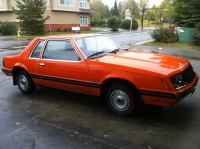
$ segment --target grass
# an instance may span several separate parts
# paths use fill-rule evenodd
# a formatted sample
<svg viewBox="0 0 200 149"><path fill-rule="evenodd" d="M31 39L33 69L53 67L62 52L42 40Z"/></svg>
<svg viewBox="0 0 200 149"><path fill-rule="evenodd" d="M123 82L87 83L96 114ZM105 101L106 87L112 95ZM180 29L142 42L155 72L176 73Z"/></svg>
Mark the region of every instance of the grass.
<svg viewBox="0 0 200 149"><path fill-rule="evenodd" d="M143 25L144 27L156 27L158 25L152 24L151 25L152 20L149 24L149 26L148 25L148 20L144 20ZM138 21L138 26L141 27L141 19L136 19L137 23ZM161 26L165 27L169 27L171 25L167 23L163 23L163 25Z"/></svg>
<svg viewBox="0 0 200 149"><path fill-rule="evenodd" d="M158 46L167 46L171 47L169 46L173 47L188 48L196 49L200 49L200 46L192 45L194 44L180 43L178 42L174 43L170 43L158 42L154 41L152 42L148 42L142 45Z"/></svg>
<svg viewBox="0 0 200 149"><path fill-rule="evenodd" d="M101 30L85 30L81 31L80 35L82 33L86 34L99 33L104 31ZM47 32L43 35L37 35L23 34L22 33L21 38L26 37L26 38L29 37L46 36L49 36L50 34L49 32ZM75 33L71 31L67 31L69 32L51 32L51 34L52 35L57 35L72 34L78 34L80 33ZM17 36L16 34L15 36Z"/></svg>
<svg viewBox="0 0 200 149"><path fill-rule="evenodd" d="M95 33L99 33L104 31L101 30L84 30L80 32L86 34ZM66 34L78 34L73 32L74 31L69 31L67 32L51 32L51 35L55 35ZM45 36L50 34L49 33L49 32L46 32Z"/></svg>

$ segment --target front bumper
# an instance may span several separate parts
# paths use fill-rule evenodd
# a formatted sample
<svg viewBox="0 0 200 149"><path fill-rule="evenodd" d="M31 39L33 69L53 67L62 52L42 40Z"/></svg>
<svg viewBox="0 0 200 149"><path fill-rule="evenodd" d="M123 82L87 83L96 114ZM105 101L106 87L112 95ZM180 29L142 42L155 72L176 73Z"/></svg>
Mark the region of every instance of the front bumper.
<svg viewBox="0 0 200 149"><path fill-rule="evenodd" d="M190 88L189 88L186 90L177 94L176 93L176 98L179 99L181 99L185 97L191 93L193 94L195 92L198 81L198 77L196 81Z"/></svg>

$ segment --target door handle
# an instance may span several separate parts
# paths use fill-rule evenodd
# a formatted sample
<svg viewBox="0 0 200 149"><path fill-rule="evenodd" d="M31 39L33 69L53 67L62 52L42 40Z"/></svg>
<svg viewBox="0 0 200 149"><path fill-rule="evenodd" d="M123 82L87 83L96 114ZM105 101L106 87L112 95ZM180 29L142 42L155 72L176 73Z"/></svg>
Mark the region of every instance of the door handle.
<svg viewBox="0 0 200 149"><path fill-rule="evenodd" d="M45 66L45 64L43 63L39 63L40 66Z"/></svg>

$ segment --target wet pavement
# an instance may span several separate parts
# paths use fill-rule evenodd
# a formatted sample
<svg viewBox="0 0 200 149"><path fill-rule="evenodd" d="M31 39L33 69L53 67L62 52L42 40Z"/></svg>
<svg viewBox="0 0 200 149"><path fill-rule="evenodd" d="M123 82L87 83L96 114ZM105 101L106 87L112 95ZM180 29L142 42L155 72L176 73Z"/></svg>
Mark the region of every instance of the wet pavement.
<svg viewBox="0 0 200 149"><path fill-rule="evenodd" d="M196 92L191 97L190 95L180 102L170 107L164 107L141 104L138 113L133 117L124 117L113 114L105 104L99 106L98 98L91 96L64 91L53 89L38 87L34 93L28 95L21 93L17 86L12 86L12 78L6 76L0 71L0 148L19 149L63 149L61 148L73 149L133 149L189 149L187 148L199 149L200 143L200 85L198 84ZM132 44L132 49L169 54L186 58L190 61L200 77L200 51L191 49L168 47L146 46ZM22 49L12 51L8 50L0 51L0 60L4 54L19 53Z"/></svg>
<svg viewBox="0 0 200 149"><path fill-rule="evenodd" d="M15 36L0 36L0 51L9 50L19 49L19 47L23 48L27 46L33 38L34 37L26 38L19 38Z"/></svg>

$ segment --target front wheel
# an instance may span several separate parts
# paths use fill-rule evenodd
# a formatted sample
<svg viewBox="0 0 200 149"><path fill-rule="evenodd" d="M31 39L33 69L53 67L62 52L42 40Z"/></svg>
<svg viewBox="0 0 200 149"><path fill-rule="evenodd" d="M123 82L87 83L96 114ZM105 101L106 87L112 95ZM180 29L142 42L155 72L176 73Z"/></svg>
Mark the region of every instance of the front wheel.
<svg viewBox="0 0 200 149"><path fill-rule="evenodd" d="M106 95L106 97L107 103L110 109L115 113L120 115L127 116L132 114L136 111L138 107L139 99L136 95L134 91L135 90L130 90L127 86L119 84L114 84L116 85L111 86L108 91Z"/></svg>
<svg viewBox="0 0 200 149"><path fill-rule="evenodd" d="M18 72L16 77L17 81L17 84L19 88L22 92L27 94L32 93L35 89L36 87L34 83L29 76L25 71L22 71Z"/></svg>

